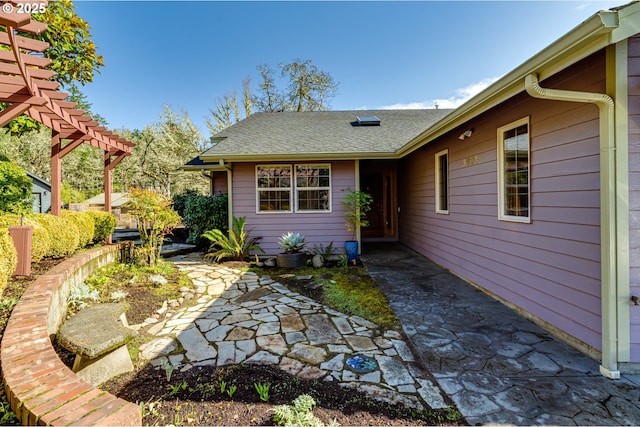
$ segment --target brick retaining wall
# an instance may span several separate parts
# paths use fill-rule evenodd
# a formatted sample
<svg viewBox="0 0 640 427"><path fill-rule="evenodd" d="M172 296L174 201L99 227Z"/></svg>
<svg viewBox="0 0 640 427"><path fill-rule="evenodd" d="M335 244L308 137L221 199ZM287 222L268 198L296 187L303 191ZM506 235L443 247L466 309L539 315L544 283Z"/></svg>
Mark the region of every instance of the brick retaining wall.
<svg viewBox="0 0 640 427"><path fill-rule="evenodd" d="M126 426L142 424L141 410L138 406L99 389L81 379L61 361L51 344L64 318L67 308L67 299L71 286L82 282L96 269L117 260L120 253L118 244L89 250L64 261L40 277L30 285L14 308L4 333L0 349L0 360L6 393L12 409L23 425L97 425Z"/></svg>

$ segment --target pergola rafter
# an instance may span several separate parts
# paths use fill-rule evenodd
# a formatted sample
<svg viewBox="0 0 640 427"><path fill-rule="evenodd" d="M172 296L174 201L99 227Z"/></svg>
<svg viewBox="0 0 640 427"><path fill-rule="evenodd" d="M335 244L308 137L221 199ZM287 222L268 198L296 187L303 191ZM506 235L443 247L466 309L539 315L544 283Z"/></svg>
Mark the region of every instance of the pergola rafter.
<svg viewBox="0 0 640 427"><path fill-rule="evenodd" d="M29 14L19 14L19 3L34 5L34 1L13 0L5 2L0 10L0 26L4 26L5 32L0 31L0 102L9 103L8 107L0 112L0 127L22 114L26 114L52 130L51 161L52 211L53 215L59 215L61 206L60 192L61 184L61 159L82 144L88 144L104 151L104 169L105 211L111 211L111 176L113 168L125 157L129 155L135 144L107 130L83 111L76 109L77 104L67 101L69 94L59 91L60 83L53 81L55 73L47 68L52 61L42 56L50 44L21 35L17 33L39 34L46 30L46 24L33 20ZM46 0L36 0L36 3L46 3ZM70 141L63 145L63 140Z"/></svg>

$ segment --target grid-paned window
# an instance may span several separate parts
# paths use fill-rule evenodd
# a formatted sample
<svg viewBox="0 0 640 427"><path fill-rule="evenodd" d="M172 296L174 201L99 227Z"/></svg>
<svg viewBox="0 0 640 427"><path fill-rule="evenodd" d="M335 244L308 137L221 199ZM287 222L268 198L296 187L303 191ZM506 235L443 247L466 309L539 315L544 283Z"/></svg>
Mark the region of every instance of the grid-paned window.
<svg viewBox="0 0 640 427"><path fill-rule="evenodd" d="M296 212L329 212L331 209L330 203L331 187L331 172L330 165L326 164L319 165L296 165L295 170Z"/></svg>
<svg viewBox="0 0 640 427"><path fill-rule="evenodd" d="M449 173L448 150L439 151L435 156L435 167L436 189L435 196L436 212L445 214L449 213L449 197L448 193L449 185Z"/></svg>
<svg viewBox="0 0 640 427"><path fill-rule="evenodd" d="M291 165L258 165L256 168L257 192L257 200L258 212L292 212L292 169Z"/></svg>
<svg viewBox="0 0 640 427"><path fill-rule="evenodd" d="M529 119L525 118L498 129L499 178L499 219L526 222L530 222L530 153L529 130Z"/></svg>

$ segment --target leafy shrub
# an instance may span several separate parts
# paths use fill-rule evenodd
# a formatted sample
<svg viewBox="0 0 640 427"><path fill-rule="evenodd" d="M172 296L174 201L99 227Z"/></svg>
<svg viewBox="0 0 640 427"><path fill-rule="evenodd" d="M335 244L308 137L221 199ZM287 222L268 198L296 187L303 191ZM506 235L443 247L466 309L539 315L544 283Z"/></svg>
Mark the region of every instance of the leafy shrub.
<svg viewBox="0 0 640 427"><path fill-rule="evenodd" d="M312 411L316 404L316 403L312 396L305 394L299 396L293 401L294 405L280 405L273 408L274 416L274 420L277 424L287 426L299 426L320 427L324 426L323 422L314 415ZM338 426L337 422L334 420L328 425L333 426Z"/></svg>
<svg viewBox="0 0 640 427"><path fill-rule="evenodd" d="M206 240L202 239L204 233L209 230L217 229L225 232L229 229L228 218L228 198L226 194L212 195L202 195L192 191L188 191L180 195L174 196L174 208L180 215L185 226L189 228L189 232L188 243L198 244L202 246L206 245Z"/></svg>
<svg viewBox="0 0 640 427"><path fill-rule="evenodd" d="M32 181L25 171L5 157L0 155L0 211L19 214L32 212Z"/></svg>
<svg viewBox="0 0 640 427"><path fill-rule="evenodd" d="M211 241L211 250L205 257L213 257L217 261L227 258L235 260L243 260L249 256L251 250L259 251L264 253L264 251L257 243L261 237L249 238L250 231L245 231L246 217L237 218L233 217L233 229L229 231L228 235L220 229L213 229L206 232L201 236Z"/></svg>
<svg viewBox="0 0 640 427"><path fill-rule="evenodd" d="M17 256L15 247L6 227L0 227L0 296L4 290L9 279L15 270L17 263Z"/></svg>
<svg viewBox="0 0 640 427"><path fill-rule="evenodd" d="M95 231L95 222L91 216L85 212L79 212L66 210L62 210L61 213L62 217L71 221L75 224L78 229L79 247L81 248L93 243Z"/></svg>
<svg viewBox="0 0 640 427"><path fill-rule="evenodd" d="M324 265L338 265L341 259L340 256L340 250L333 246L333 241L331 241L326 247L322 244L314 244L312 252L315 255L321 255Z"/></svg>
<svg viewBox="0 0 640 427"><path fill-rule="evenodd" d="M129 209L130 215L137 219L137 226L141 239L141 246L139 252L144 263L151 266L155 266L159 260L163 242L164 236L180 223L180 216L171 207L172 201L161 195L155 193L151 191L131 188L130 193L130 200L126 205Z"/></svg>
<svg viewBox="0 0 640 427"><path fill-rule="evenodd" d="M9 402L0 402L0 425L10 425L15 424L17 420L16 415L11 409Z"/></svg>
<svg viewBox="0 0 640 427"><path fill-rule="evenodd" d="M24 225L33 227L32 241L31 262L35 263L41 261L44 257L49 255L51 244L51 238L48 231L37 221L33 217L41 214L31 214L31 215L24 217ZM8 227L21 225L21 216L13 214L7 214L5 215L0 215L0 226Z"/></svg>
<svg viewBox="0 0 640 427"><path fill-rule="evenodd" d="M51 239L51 245L50 250L47 256L54 258L61 258L74 253L79 247L79 234L78 229L74 222L69 219L48 214L39 214L33 216L47 231Z"/></svg>
<svg viewBox="0 0 640 427"><path fill-rule="evenodd" d="M368 193L347 188L346 193L340 203L344 208L343 218L344 218L347 231L351 231L353 233L352 240L355 240L357 230L362 227L366 227L370 224L367 218L367 213L372 209L373 197Z"/></svg>
<svg viewBox="0 0 640 427"><path fill-rule="evenodd" d="M116 225L116 218L110 213L103 211L86 211L87 214L93 218L95 227L93 242L97 243L101 242L105 240L114 232Z"/></svg>
<svg viewBox="0 0 640 427"><path fill-rule="evenodd" d="M62 184L60 192L61 192L61 200L63 204L75 203L79 203L84 201L87 197L81 191L74 189L68 181L64 181Z"/></svg>
<svg viewBox="0 0 640 427"><path fill-rule="evenodd" d="M185 216L187 202L191 199L201 196L202 195L195 190L189 189L184 192L180 194L173 196L173 208L181 217Z"/></svg>
<svg viewBox="0 0 640 427"><path fill-rule="evenodd" d="M97 289L93 289L89 284L83 283L76 286L72 287L69 294L67 301L70 306L74 308L78 308L82 309L87 305L87 301L91 301L95 302L99 300L99 292Z"/></svg>

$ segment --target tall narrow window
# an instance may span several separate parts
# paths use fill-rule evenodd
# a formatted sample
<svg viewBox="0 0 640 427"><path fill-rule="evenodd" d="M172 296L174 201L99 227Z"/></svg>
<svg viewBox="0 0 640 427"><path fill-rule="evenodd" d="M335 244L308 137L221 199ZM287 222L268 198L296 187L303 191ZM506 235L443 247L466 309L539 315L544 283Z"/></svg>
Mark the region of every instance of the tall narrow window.
<svg viewBox="0 0 640 427"><path fill-rule="evenodd" d="M436 213L449 214L449 200L448 190L449 186L448 155L448 150L439 151L435 156L435 168L436 186L435 197Z"/></svg>
<svg viewBox="0 0 640 427"><path fill-rule="evenodd" d="M291 165L258 165L256 168L257 190L257 212L291 212L292 174L292 169Z"/></svg>
<svg viewBox="0 0 640 427"><path fill-rule="evenodd" d="M499 218L503 220L530 222L530 154L529 131L529 119L528 117L498 129L498 150L499 160L498 164L499 198Z"/></svg>
<svg viewBox="0 0 640 427"><path fill-rule="evenodd" d="M322 165L295 165L296 180L295 182L297 203L296 212L329 212L331 208L330 203L330 191L331 185L330 178L331 172L330 165L326 164Z"/></svg>

